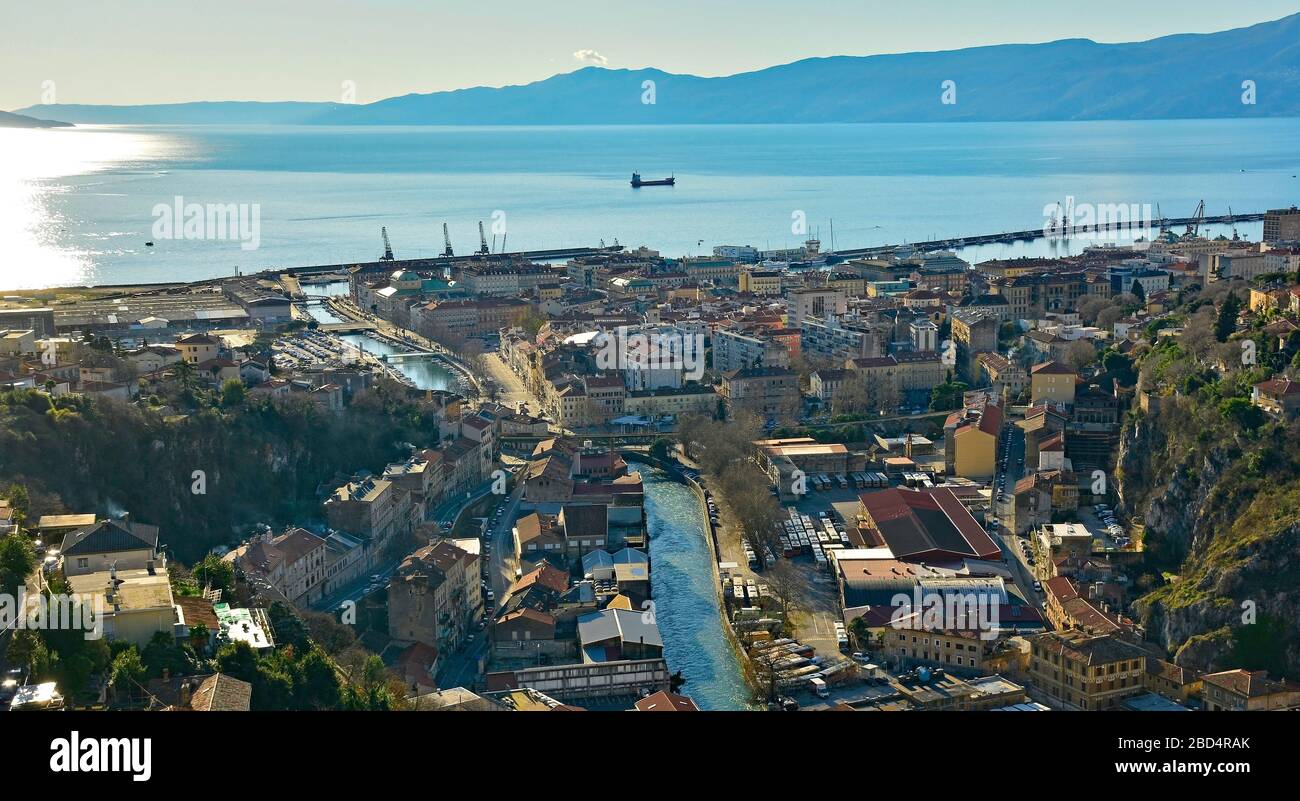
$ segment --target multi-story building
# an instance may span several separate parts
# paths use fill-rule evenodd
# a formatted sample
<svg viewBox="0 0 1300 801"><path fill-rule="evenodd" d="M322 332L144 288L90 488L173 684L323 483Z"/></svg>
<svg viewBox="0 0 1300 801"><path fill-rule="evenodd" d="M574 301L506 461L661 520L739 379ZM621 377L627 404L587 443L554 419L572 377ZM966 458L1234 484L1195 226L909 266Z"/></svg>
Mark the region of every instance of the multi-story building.
<svg viewBox="0 0 1300 801"><path fill-rule="evenodd" d="M801 288L788 293L789 305L789 322L792 327L799 327L804 320L810 317L825 318L846 313L848 309L846 295L842 290L830 288Z"/></svg>
<svg viewBox="0 0 1300 801"><path fill-rule="evenodd" d="M990 479L996 471L998 445L1003 418L1002 409L998 405L985 404L977 408L968 408L955 412L948 417L944 425L945 441L945 462L950 475L979 480Z"/></svg>
<svg viewBox="0 0 1300 801"><path fill-rule="evenodd" d="M1096 636L1072 631L1044 633L1031 638L1030 679L1032 687L1065 707L1090 711L1111 709L1127 698L1147 692L1144 681L1146 659L1149 655L1139 646L1113 635Z"/></svg>
<svg viewBox="0 0 1300 801"><path fill-rule="evenodd" d="M998 353L987 352L977 355L977 361L980 383L987 383L992 389L995 395L1008 397L1013 400L1018 397L1025 386L1027 378L1025 371L1018 363L1010 360Z"/></svg>
<svg viewBox="0 0 1300 801"><path fill-rule="evenodd" d="M1088 297L1088 287L1085 271L1073 271L1039 272L991 280L989 288L990 293L1003 296L1007 299L1011 319L1040 319L1050 312L1076 311L1078 300Z"/></svg>
<svg viewBox="0 0 1300 801"><path fill-rule="evenodd" d="M225 557L254 581L254 585L258 590L269 589L297 605L306 605L318 601L323 594L327 563L326 540L302 528L291 528L276 536L268 530L243 546L232 551Z"/></svg>
<svg viewBox="0 0 1300 801"><path fill-rule="evenodd" d="M797 374L788 368L780 367L760 367L731 371L723 374L721 393L730 415L743 410L768 419L788 419L797 416L801 408L801 399Z"/></svg>
<svg viewBox="0 0 1300 801"><path fill-rule="evenodd" d="M555 283L562 273L552 268L538 264L503 266L491 266L485 263L472 265L460 271L459 277L465 288L471 295L488 295L513 296L523 293L532 293L539 285Z"/></svg>
<svg viewBox="0 0 1300 801"><path fill-rule="evenodd" d="M753 267L742 268L739 274L739 292L763 296L779 296L782 291L781 272L776 270L765 270Z"/></svg>
<svg viewBox="0 0 1300 801"><path fill-rule="evenodd" d="M1077 373L1055 360L1033 365L1030 372L1031 394L1031 405L1038 405L1044 403L1067 406L1073 406L1077 381Z"/></svg>
<svg viewBox="0 0 1300 801"><path fill-rule="evenodd" d="M431 339L454 340L458 338L483 337L495 335L502 329L517 326L532 308L525 300L511 297L484 297L479 299L434 301L412 309L410 313L411 327L422 335Z"/></svg>
<svg viewBox="0 0 1300 801"><path fill-rule="evenodd" d="M1224 249L1216 251L1206 252L1198 254L1198 265L1201 280L1207 282L1238 279L1249 280L1268 271L1268 265L1264 253L1258 250L1251 250L1243 248Z"/></svg>
<svg viewBox="0 0 1300 801"><path fill-rule="evenodd" d="M369 477L340 486L324 503L329 526L365 540L372 552L382 552L397 536L409 534L411 519L409 493L396 488L390 480Z"/></svg>
<svg viewBox="0 0 1300 801"><path fill-rule="evenodd" d="M908 352L898 352L892 357L897 365L895 373L902 402L927 402L933 388L943 383L945 370L940 354L932 350L919 350Z"/></svg>
<svg viewBox="0 0 1300 801"><path fill-rule="evenodd" d="M408 555L400 565L388 588L388 618L389 636L398 641L424 643L448 654L459 648L471 630L475 614L482 604L476 556L459 548L449 540L439 540Z"/></svg>
<svg viewBox="0 0 1300 801"><path fill-rule="evenodd" d="M888 340L888 325L874 323L858 318L833 316L828 318L818 317L807 317L799 323L801 351L809 357L836 361L852 358L881 356L884 351L883 343Z"/></svg>
<svg viewBox="0 0 1300 801"><path fill-rule="evenodd" d="M1275 681L1263 670L1248 671L1240 669L1202 675L1202 698L1206 711L1292 711L1300 709L1300 685L1287 681Z"/></svg>
<svg viewBox="0 0 1300 801"><path fill-rule="evenodd" d="M586 401L586 420L588 425L604 425L625 414L625 403L628 392L622 376L614 375L605 376L587 376L582 379Z"/></svg>
<svg viewBox="0 0 1300 801"><path fill-rule="evenodd" d="M933 321L926 318L919 318L909 323L909 329L914 350L935 352L939 351L939 342L938 338L939 328Z"/></svg>
<svg viewBox="0 0 1300 801"><path fill-rule="evenodd" d="M195 365L217 358L221 344L219 339L205 334L193 334L176 340L175 346L181 353L183 361Z"/></svg>
<svg viewBox="0 0 1300 801"><path fill-rule="evenodd" d="M676 389L641 390L628 392L624 401L624 414L648 417L694 415L710 415L716 412L718 396L712 386L692 383Z"/></svg>
<svg viewBox="0 0 1300 801"><path fill-rule="evenodd" d="M761 332L736 329L720 328L712 336L712 350L713 368L717 371L721 372L758 366L789 367L789 356L787 347L781 342Z"/></svg>
<svg viewBox="0 0 1300 801"><path fill-rule="evenodd" d="M1293 417L1300 413L1300 384L1285 377L1279 377L1255 385L1252 400L1253 404L1271 415L1282 417Z"/></svg>
<svg viewBox="0 0 1300 801"><path fill-rule="evenodd" d="M720 285L737 285L740 267L736 262L725 259L691 259L683 262L678 267L687 275L688 279L696 282L705 281L710 281Z"/></svg>
<svg viewBox="0 0 1300 801"><path fill-rule="evenodd" d="M952 339L956 346L956 363L965 376L973 380L977 377L977 357L981 353L998 351L998 331L1001 323L994 314L985 311L960 308L953 311L951 318L951 331Z"/></svg>
<svg viewBox="0 0 1300 801"><path fill-rule="evenodd" d="M1288 209L1276 209L1266 211L1263 224L1263 241L1267 243L1282 241L1300 241L1300 208L1293 206Z"/></svg>

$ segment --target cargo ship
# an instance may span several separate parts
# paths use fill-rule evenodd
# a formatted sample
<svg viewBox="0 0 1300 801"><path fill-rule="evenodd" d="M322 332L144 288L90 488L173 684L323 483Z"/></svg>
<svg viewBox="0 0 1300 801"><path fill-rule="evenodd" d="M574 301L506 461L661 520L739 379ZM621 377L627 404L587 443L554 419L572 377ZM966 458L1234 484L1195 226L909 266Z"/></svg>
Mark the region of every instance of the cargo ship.
<svg viewBox="0 0 1300 801"><path fill-rule="evenodd" d="M640 174L633 172L631 180L631 187L636 188L647 186L675 186L675 177L670 177L662 179L650 180L643 180Z"/></svg>

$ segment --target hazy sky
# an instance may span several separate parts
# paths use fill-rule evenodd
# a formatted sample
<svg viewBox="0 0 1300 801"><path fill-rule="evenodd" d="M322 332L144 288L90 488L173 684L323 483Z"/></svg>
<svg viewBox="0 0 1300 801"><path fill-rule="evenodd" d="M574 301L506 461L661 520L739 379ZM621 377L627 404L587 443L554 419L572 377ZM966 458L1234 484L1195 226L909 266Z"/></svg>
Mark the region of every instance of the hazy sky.
<svg viewBox="0 0 1300 801"><path fill-rule="evenodd" d="M479 0L471 2L440 0L228 0L208 3L183 0L3 0L0 11L0 109L12 109L42 102L42 85L53 86L56 102L129 104L214 99L281 100L339 100L343 81L354 82L359 103L407 93L530 82L591 63L634 68L647 66L702 75L727 75L813 56L939 50L1008 42L1039 42L1079 36L1105 42L1136 41L1173 33L1218 31L1282 17L1300 10L1295 0L1180 1L1089 0L1085 3L1019 0L662 0L641 3L618 0Z"/></svg>

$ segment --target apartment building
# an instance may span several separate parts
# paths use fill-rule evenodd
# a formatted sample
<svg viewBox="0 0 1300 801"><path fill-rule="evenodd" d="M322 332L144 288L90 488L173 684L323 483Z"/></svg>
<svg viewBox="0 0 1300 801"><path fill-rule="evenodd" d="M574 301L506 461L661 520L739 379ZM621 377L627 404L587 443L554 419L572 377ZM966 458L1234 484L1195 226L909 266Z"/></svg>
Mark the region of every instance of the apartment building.
<svg viewBox="0 0 1300 801"><path fill-rule="evenodd" d="M1266 671L1235 669L1202 675L1202 699L1206 711L1292 711L1300 709L1300 685L1289 681L1276 681L1270 678Z"/></svg>
<svg viewBox="0 0 1300 801"><path fill-rule="evenodd" d="M1065 707L1089 711L1104 710L1116 707L1125 699L1146 692L1144 675L1148 653L1140 647L1113 635L1097 636L1075 631L1044 633L1031 638L1030 683L1037 690Z"/></svg>
<svg viewBox="0 0 1300 801"><path fill-rule="evenodd" d="M1266 211L1263 224L1263 241L1267 243L1282 241L1300 241L1300 208L1293 206L1288 209L1276 209Z"/></svg>
<svg viewBox="0 0 1300 801"><path fill-rule="evenodd" d="M1048 404L1072 406L1074 402L1078 375L1071 369L1056 361L1047 361L1033 366L1030 371L1031 393L1030 405Z"/></svg>
<svg viewBox="0 0 1300 801"><path fill-rule="evenodd" d="M798 375L787 367L757 367L724 373L720 393L731 415L739 411L746 411L767 419L787 419L798 416L801 409L801 398Z"/></svg>
<svg viewBox="0 0 1300 801"><path fill-rule="evenodd" d="M848 311L846 294L841 289L827 288L801 288L788 293L789 309L789 324L793 327L799 327L806 318L813 317L825 319L832 316L844 314Z"/></svg>
<svg viewBox="0 0 1300 801"><path fill-rule="evenodd" d="M399 489L390 481L372 476L345 484L334 491L324 504L329 526L361 538L373 552L381 552L399 537L411 533L410 494Z"/></svg>
<svg viewBox="0 0 1300 801"><path fill-rule="evenodd" d="M443 653L450 653L458 649L472 629L475 615L482 605L477 556L461 549L448 540L439 540L408 555L400 565L388 588L388 620L389 636L398 641L422 643L436 648Z"/></svg>

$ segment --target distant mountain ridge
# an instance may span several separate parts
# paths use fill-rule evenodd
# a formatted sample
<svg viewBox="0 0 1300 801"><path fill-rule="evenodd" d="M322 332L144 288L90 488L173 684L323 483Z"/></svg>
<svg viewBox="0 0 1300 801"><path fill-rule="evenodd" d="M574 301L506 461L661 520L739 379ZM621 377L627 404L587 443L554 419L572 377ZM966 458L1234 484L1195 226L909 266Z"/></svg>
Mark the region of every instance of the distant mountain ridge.
<svg viewBox="0 0 1300 801"><path fill-rule="evenodd" d="M1038 44L1007 44L937 52L814 58L731 76L708 78L649 69L585 68L524 85L404 95L362 105L301 102L211 102L132 106L56 105L27 108L78 123L251 123L417 125L638 124L994 121L1274 117L1300 116L1300 14L1243 28L1207 34L1178 34L1136 43L1102 44L1081 38ZM946 81L953 81L955 103L942 102ZM647 101L647 82L653 82L653 103ZM1246 80L1253 82L1253 99L1247 96Z"/></svg>
<svg viewBox="0 0 1300 801"><path fill-rule="evenodd" d="M59 121L36 118L19 114L0 111L0 128L38 128L71 127L70 123Z"/></svg>

